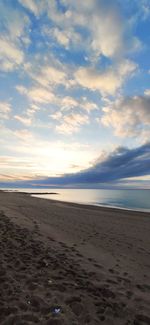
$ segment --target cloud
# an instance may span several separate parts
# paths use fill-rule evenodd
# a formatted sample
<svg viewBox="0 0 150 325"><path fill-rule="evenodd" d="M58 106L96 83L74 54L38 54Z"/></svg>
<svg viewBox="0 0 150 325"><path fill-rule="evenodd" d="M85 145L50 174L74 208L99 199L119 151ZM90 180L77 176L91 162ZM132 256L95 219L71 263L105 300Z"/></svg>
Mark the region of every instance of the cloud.
<svg viewBox="0 0 150 325"><path fill-rule="evenodd" d="M42 1L28 0L19 0L20 3L37 17L39 18L43 13L48 15L52 25L52 28L44 28L46 34L52 36L58 43L66 48L71 44L74 45L82 46L81 40L84 39L84 46L91 56L99 57L100 55L111 58L123 56L125 55L133 49L137 49L137 43L139 42L132 34L130 28L131 22L124 17L122 13L122 6L113 1L95 0L89 0L85 3L78 1L70 0L72 1L61 0L59 4L56 0L47 1L49 0ZM144 0L143 1L143 7L146 11L148 6L144 5Z"/></svg>
<svg viewBox="0 0 150 325"><path fill-rule="evenodd" d="M71 26L65 29L65 27L63 28L59 28L57 27L51 28L48 26L44 26L43 29L43 34L53 39L60 45L64 47L68 50L71 46L79 46L81 47L82 42L82 38L80 34L75 31L73 27L71 27Z"/></svg>
<svg viewBox="0 0 150 325"><path fill-rule="evenodd" d="M26 61L23 67L33 81L40 84L43 88L54 87L61 85L69 88L77 84L90 90L98 90L102 93L113 95L121 88L126 78L130 76L136 68L136 63L123 59L126 55L126 51L125 47L131 50L131 43L133 44L133 38L130 34L127 38L126 27L127 23L121 13L120 7L112 1L108 3L103 0L98 1L96 0L92 1L88 0L85 5L79 2L61 0L59 4L56 0L48 1L46 0L42 2L33 0L20 0L19 2L39 19L42 27L40 36L44 35L45 45L44 56L42 50L35 58L35 62L29 65ZM68 69L67 64L63 64L53 56L52 62L48 64L51 60L53 49L56 45L56 41L67 49L72 45L78 45L78 50L82 49L95 66L89 67L80 67L74 74L72 69L76 70L73 66ZM118 59L119 64L111 63L112 66L107 67L103 70L97 67L95 63L103 56L113 59ZM51 21L49 25L45 19L46 24L43 23L43 14L48 16ZM132 39L132 42L128 42L126 38ZM123 67L126 67L126 71L123 71ZM41 44L41 47L43 41L40 37ZM50 49L51 54L46 51Z"/></svg>
<svg viewBox="0 0 150 325"><path fill-rule="evenodd" d="M134 2L134 6L136 9L136 14L138 11L138 17L139 15L140 19L145 20L149 18L150 14L150 7L149 0L141 0L139 4L139 1L137 0L132 1Z"/></svg>
<svg viewBox="0 0 150 325"><path fill-rule="evenodd" d="M67 174L57 177L49 177L44 179L24 182L20 185L22 186L24 185L33 186L31 185L38 186L42 185L49 186L67 186L78 185L79 187L94 184L105 184L110 183L114 184L121 180L129 180L130 178L139 177L143 176L150 175L150 143L147 143L137 148L130 149L123 147L119 147L111 153L102 161L98 162L91 167L80 172ZM18 184L19 187L19 181Z"/></svg>
<svg viewBox="0 0 150 325"><path fill-rule="evenodd" d="M96 103L89 101L87 101L85 100L82 105L82 108L89 113L95 110L98 110L98 105Z"/></svg>
<svg viewBox="0 0 150 325"><path fill-rule="evenodd" d="M12 3L9 4L5 1L1 0L0 5L0 18L1 16L0 25L1 34L3 35L13 42L20 44L23 43L26 45L30 44L29 33L30 21L29 17L22 12L21 12L15 7L10 4Z"/></svg>
<svg viewBox="0 0 150 325"><path fill-rule="evenodd" d="M124 25L118 10L117 6L111 3L110 5L107 4L103 1L102 0L97 12L95 12L95 17L93 17L91 26L93 39L91 43L91 46L93 50L94 51L99 55L101 54L107 57L111 57L122 54L122 53L124 49L124 44L125 36L124 38L125 29L125 25Z"/></svg>
<svg viewBox="0 0 150 325"><path fill-rule="evenodd" d="M31 179L31 180L36 177L38 180L38 175L33 171L35 167L35 163L33 162L31 158L23 157L14 157L9 155L7 156L1 156L0 163L1 174L0 175L0 179L3 183L3 181L9 182L8 181L14 182L18 180L27 180ZM22 172L22 176L20 172L20 170ZM16 171L16 166L18 167Z"/></svg>
<svg viewBox="0 0 150 325"><path fill-rule="evenodd" d="M54 101L55 100L55 96L54 95L51 91L47 91L46 89L42 88L32 88L32 89L28 91L28 96L33 102L40 103L49 103Z"/></svg>
<svg viewBox="0 0 150 325"><path fill-rule="evenodd" d="M66 80L66 74L65 72L54 67L48 66L46 66L42 68L41 73L36 80L40 83L46 86L48 85L59 84L64 84Z"/></svg>
<svg viewBox="0 0 150 325"><path fill-rule="evenodd" d="M80 98L79 100L74 98L70 96L65 96L65 97L57 99L57 102L61 110L61 112L66 111L72 111L77 109L78 108L79 108L89 113L94 110L98 110L98 107L96 103L88 100L86 97Z"/></svg>
<svg viewBox="0 0 150 325"><path fill-rule="evenodd" d="M26 167L30 167L34 164L32 164L27 160L29 159L24 159L26 158L22 159L17 157L7 156L2 156L0 162L0 164L2 168L6 168L10 166L15 168L16 164L17 163L18 163L23 166L25 163L26 165Z"/></svg>
<svg viewBox="0 0 150 325"><path fill-rule="evenodd" d="M30 43L29 33L30 21L29 17L22 12L20 13L18 9L13 6L2 0L0 3L0 70L7 72L11 71L19 67L23 63L24 59L24 50Z"/></svg>
<svg viewBox="0 0 150 325"><path fill-rule="evenodd" d="M79 102L74 98L69 96L65 96L64 98L60 99L61 110L67 110L71 108L73 108L79 106Z"/></svg>
<svg viewBox="0 0 150 325"><path fill-rule="evenodd" d="M85 124L89 123L89 119L88 115L94 110L98 110L97 104L91 101L88 101L86 97L79 99L75 99L74 97L68 96L60 97L58 93L53 94L48 88L43 88L35 87L28 89L23 86L19 85L15 87L18 91L20 93L27 96L31 103L31 107L26 111L26 116L21 117L15 116L16 118L26 125L30 125L33 114L37 112L41 108L37 107L34 103L42 104L46 104L50 103L54 105L53 110L55 109L55 111L49 115L49 118L55 120L56 124L53 123L53 126L58 133L71 134L79 131L80 128Z"/></svg>
<svg viewBox="0 0 150 325"><path fill-rule="evenodd" d="M131 22L126 18L126 22L124 16L119 12L119 8L116 3L111 1L109 6L107 2L103 1L103 6L99 5L99 11L93 19L93 23L92 27L94 36L92 41L91 46L93 50L98 55L96 56L102 55L109 58L116 59L125 57L129 53L139 50L141 46L141 42L137 37L133 36L131 30L131 26L130 28Z"/></svg>
<svg viewBox="0 0 150 325"><path fill-rule="evenodd" d="M13 132L13 136L15 136L19 139L24 141L24 142L29 140L33 138L33 136L31 132L30 132L26 129L22 129L20 130L16 130Z"/></svg>
<svg viewBox="0 0 150 325"><path fill-rule="evenodd" d="M72 134L78 132L82 126L88 124L90 121L90 115L92 111L97 110L98 110L98 108L97 104L91 101L88 101L86 97L85 97L78 99L72 98L74 97L67 96L63 98L59 97L56 96L55 104L57 105L56 111L50 115L50 119L51 118L56 121L55 128L55 129L58 133L67 134Z"/></svg>
<svg viewBox="0 0 150 325"><path fill-rule="evenodd" d="M146 89L144 92L145 95L150 96L150 89Z"/></svg>
<svg viewBox="0 0 150 325"><path fill-rule="evenodd" d="M27 88L21 85L18 85L15 87L20 94L26 95L28 91Z"/></svg>
<svg viewBox="0 0 150 325"><path fill-rule="evenodd" d="M150 5L148 0L142 0L142 10L144 14L144 18L147 19L150 15Z"/></svg>
<svg viewBox="0 0 150 325"><path fill-rule="evenodd" d="M71 172L75 169L73 165L76 165L76 170L80 170L88 166L91 158L91 154L95 156L95 151L89 149L89 145L80 143L74 141L70 141L65 140L65 142L61 141L53 141L47 140L43 137L38 132L32 133L25 128L16 130L12 130L2 127L1 132L1 136L0 140L1 144L1 155L6 157L7 155L13 159L7 160L7 167L4 161L3 168L1 168L1 173L11 176L16 174L19 180L24 175L32 176L39 175L45 177L48 175L59 175L65 172ZM16 164L13 164L13 170L11 162L16 160ZM20 161L24 161L24 165L23 163L19 163ZM27 164L28 168L25 168Z"/></svg>
<svg viewBox="0 0 150 325"><path fill-rule="evenodd" d="M57 28L53 28L51 31L51 35L56 39L59 44L65 46L67 48L69 44L70 41L68 33Z"/></svg>
<svg viewBox="0 0 150 325"><path fill-rule="evenodd" d="M27 97L31 103L31 107L26 110L26 116L20 116L16 115L15 118L27 126L30 126L33 120L33 116L39 109L35 104L46 104L50 103L54 105L51 114L47 117L49 117L48 121L51 121L52 128L58 133L67 135L75 133L79 131L82 126L89 123L89 116L93 110L98 110L98 107L96 103L88 100L86 97L82 97L79 99L73 98L75 97L67 96L61 97L57 92L53 93L50 91L48 87L46 88L35 86L29 89L21 85L16 86L16 88L19 93L22 95L28 96ZM42 108L40 107L40 111Z"/></svg>
<svg viewBox="0 0 150 325"><path fill-rule="evenodd" d="M43 1L41 2L41 0L35 0L37 1L31 0L19 0L19 3L24 7L30 11L36 16L38 17L41 13L44 8L45 4L44 7L42 3L43 2L44 4L45 0Z"/></svg>
<svg viewBox="0 0 150 325"><path fill-rule="evenodd" d="M84 115L80 113L71 113L63 116L62 113L59 113L56 115L51 116L55 119L57 119L59 118L61 122L60 123L60 124L56 126L56 130L60 133L67 134L71 134L78 131L80 129L81 125L85 125L85 124L89 123L89 118L88 116L84 114Z"/></svg>
<svg viewBox="0 0 150 325"><path fill-rule="evenodd" d="M16 68L23 62L24 58L24 54L22 50L17 47L19 46L17 46L10 41L6 39L1 37L0 40L0 69L3 71L11 71L15 68Z"/></svg>
<svg viewBox="0 0 150 325"><path fill-rule="evenodd" d="M23 116L15 115L14 118L26 126L31 126L32 122L32 118Z"/></svg>
<svg viewBox="0 0 150 325"><path fill-rule="evenodd" d="M55 184L60 184L64 185L71 184L79 184L96 183L116 181L132 177L144 176L145 175L150 175L150 143L149 143L137 148L131 149L120 147L113 152L103 161L101 161L90 168L81 172L74 174L67 174L62 177L58 178L48 178L44 183Z"/></svg>
<svg viewBox="0 0 150 325"><path fill-rule="evenodd" d="M64 69L60 63L60 62L57 61L58 65L59 65L58 67L47 65L42 65L42 67L38 68L38 70L34 72L32 65L29 69L29 73L32 79L37 82L44 87L56 86L57 85L61 84L66 85L68 81L67 79L67 75Z"/></svg>
<svg viewBox="0 0 150 325"><path fill-rule="evenodd" d="M26 87L19 85L15 87L16 88L20 94L26 95L31 102L33 102L43 104L49 103L55 101L55 97L53 93L49 90L45 89L41 87L33 87L29 89L26 88Z"/></svg>
<svg viewBox="0 0 150 325"><path fill-rule="evenodd" d="M120 88L127 77L132 75L135 71L137 67L138 66L134 63L128 60L125 60L120 63L115 66L117 67L110 67L103 71L97 69L92 67L83 68L79 68L75 73L75 78L77 83L83 87L88 88L88 89L93 91L97 90L101 92L101 93L105 93L111 95L115 95L116 91Z"/></svg>
<svg viewBox="0 0 150 325"><path fill-rule="evenodd" d="M6 102L0 102L0 116L1 120L5 119L9 119L10 114L11 110L11 106L10 103Z"/></svg>
<svg viewBox="0 0 150 325"><path fill-rule="evenodd" d="M40 108L34 104L32 104L26 111L24 115L14 115L14 119L15 119L26 126L27 127L32 126L33 122L34 121L36 112L40 110ZM24 129L23 131L23 135L25 135L26 135L26 131L25 134L24 133ZM19 134L21 134L21 130L20 129ZM16 131L16 135L17 133L19 131ZM27 133L27 138L28 138L28 134Z"/></svg>
<svg viewBox="0 0 150 325"><path fill-rule="evenodd" d="M136 96L134 97L130 97L128 98L122 97L111 103L107 106L103 108L103 115L101 119L101 123L106 126L114 129L116 135L120 137L134 136L138 136L140 137L144 135L145 131L150 132L150 96Z"/></svg>
<svg viewBox="0 0 150 325"><path fill-rule="evenodd" d="M26 112L27 116L32 117L33 117L33 116L36 112L40 110L40 107L36 106L38 105L32 104L31 105L27 110Z"/></svg>
<svg viewBox="0 0 150 325"><path fill-rule="evenodd" d="M120 137L137 136L147 140L150 136L149 125L149 105L150 89L145 90L145 95L129 98L119 97L123 90L124 82L136 73L138 66L132 61L133 55L132 51L138 49L139 41L132 33L139 34L140 27L144 28L146 22L139 23L139 28L133 28L135 21L133 4L126 11L127 7L122 1L89 0L85 1L75 0L17 0L14 6L10 1L0 0L0 69L4 72L14 72L8 74L2 72L2 97L5 102L0 107L2 119L12 118L4 123L13 129L15 139L10 149L15 153L15 144L16 138L23 139L32 138L26 129L34 130L42 138L64 137L70 139L73 133L80 132L77 136L80 141L90 141L96 148L99 144L99 139L105 138L102 147L114 131ZM89 139L90 131L83 135L84 131L90 130L94 132L95 119L100 114L99 136L97 130L93 139ZM131 83L124 89L126 93L137 92L141 86L141 82L136 84L132 81L132 86L129 90ZM102 112L102 104L103 96L108 99L112 96L117 96L118 99L113 98L113 102L108 101ZM141 71L143 71L142 51L140 56L136 54L135 58L140 64ZM142 0L141 4L146 13L148 8L148 1ZM13 109L6 99L9 93ZM112 137L112 142L119 143L119 138ZM22 96L13 91L15 87ZM11 134L8 130L8 136L11 141ZM147 43L147 36L142 39ZM106 134L108 126L111 131ZM148 53L143 52L146 59ZM19 107L23 110L19 112Z"/></svg>
<svg viewBox="0 0 150 325"><path fill-rule="evenodd" d="M98 1L96 0L89 0L84 3L80 1L70 1L62 0L61 3L63 7L63 11L62 12L57 4L57 1L53 1L49 3L47 9L50 20L57 25L57 28L61 28L62 30L66 30L70 29L70 26L74 30L80 28L83 32L79 31L82 38L84 37L84 45L88 51L91 56L95 56L97 59L100 55L111 58L121 57L125 55L132 50L137 48L137 43L139 42L132 34L130 28L130 22L123 16L121 8L118 4L113 1L108 2L103 0ZM72 38L73 42L74 40L73 36Z"/></svg>

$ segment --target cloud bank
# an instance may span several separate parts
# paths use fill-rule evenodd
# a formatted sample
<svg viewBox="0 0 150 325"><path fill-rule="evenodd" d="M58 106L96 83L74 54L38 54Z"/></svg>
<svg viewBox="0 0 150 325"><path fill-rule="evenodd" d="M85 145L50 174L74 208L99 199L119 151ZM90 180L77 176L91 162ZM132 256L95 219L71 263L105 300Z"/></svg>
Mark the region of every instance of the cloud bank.
<svg viewBox="0 0 150 325"><path fill-rule="evenodd" d="M119 147L110 154L104 159L99 161L99 158L93 166L87 169L77 173L68 174L58 177L50 177L43 179L34 180L25 182L15 182L19 186L55 186L70 186L77 185L80 187L94 184L109 183L115 183L120 180L124 180L135 177L150 175L150 142L136 148L130 149L123 147Z"/></svg>

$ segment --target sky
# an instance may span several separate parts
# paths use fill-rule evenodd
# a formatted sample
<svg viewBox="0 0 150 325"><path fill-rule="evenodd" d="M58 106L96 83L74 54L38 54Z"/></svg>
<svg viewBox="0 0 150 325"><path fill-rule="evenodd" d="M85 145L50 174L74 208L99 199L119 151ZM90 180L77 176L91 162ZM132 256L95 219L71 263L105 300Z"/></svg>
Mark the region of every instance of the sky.
<svg viewBox="0 0 150 325"><path fill-rule="evenodd" d="M150 188L150 58L150 0L96 0L77 1L71 0L0 0L0 136L0 186L59 186L94 187L119 187Z"/></svg>

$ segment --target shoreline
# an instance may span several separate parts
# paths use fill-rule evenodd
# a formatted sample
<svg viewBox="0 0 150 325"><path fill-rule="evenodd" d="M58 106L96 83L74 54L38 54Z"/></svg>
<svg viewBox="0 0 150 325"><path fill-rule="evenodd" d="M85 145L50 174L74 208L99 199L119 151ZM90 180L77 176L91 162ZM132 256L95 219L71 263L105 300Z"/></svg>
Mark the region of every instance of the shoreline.
<svg viewBox="0 0 150 325"><path fill-rule="evenodd" d="M100 204L88 203L74 202L68 201L58 200L47 198L43 198L41 199L51 200L59 202L74 204L76 204L86 206L96 207L110 209L121 210L134 212L149 213L150 215L150 210L142 209L135 209L134 207L134 209L122 207L116 206L112 206ZM26 193L32 196L33 197L41 198L37 195L43 195L43 193L39 194L35 193L35 194L30 193ZM60 194L58 193L46 193L49 194ZM18 192L21 193L23 192Z"/></svg>
<svg viewBox="0 0 150 325"><path fill-rule="evenodd" d="M150 235L150 219L147 213L95 206L52 200L47 200L27 195L21 192L6 192L0 191L0 204L1 208L0 219L0 257L2 266L0 272L1 289L0 296L0 323L4 325L11 324L71 325L97 325L102 324L106 325L149 324L150 320L149 300L150 296L150 264L149 259Z"/></svg>
<svg viewBox="0 0 150 325"><path fill-rule="evenodd" d="M45 198L41 197L44 199L48 200L52 200L65 203L76 204L87 206L97 207L101 208L116 209L127 211L135 212L148 213L150 214L150 209L139 208L139 209L127 207L123 207L110 205L91 203L74 202L61 200L57 200L49 198ZM38 192L40 193L34 192L22 192L18 190L6 190L1 189L0 191L8 192L13 193L23 193L30 196L40 198L40 194L41 196L46 195L62 195L58 192Z"/></svg>

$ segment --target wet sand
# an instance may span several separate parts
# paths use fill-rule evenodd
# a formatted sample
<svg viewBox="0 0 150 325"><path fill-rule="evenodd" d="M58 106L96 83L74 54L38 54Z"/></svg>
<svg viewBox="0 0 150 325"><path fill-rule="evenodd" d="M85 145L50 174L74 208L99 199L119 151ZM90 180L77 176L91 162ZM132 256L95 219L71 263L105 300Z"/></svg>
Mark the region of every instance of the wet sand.
<svg viewBox="0 0 150 325"><path fill-rule="evenodd" d="M46 325L91 325L100 324L125 325L129 324L138 325L150 324L150 215L145 213L95 207L68 203L31 197L23 193L7 193L0 191L0 320L0 324L5 325L41 324Z"/></svg>

